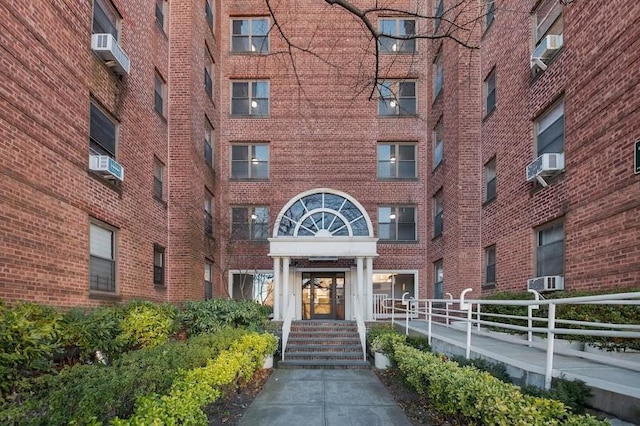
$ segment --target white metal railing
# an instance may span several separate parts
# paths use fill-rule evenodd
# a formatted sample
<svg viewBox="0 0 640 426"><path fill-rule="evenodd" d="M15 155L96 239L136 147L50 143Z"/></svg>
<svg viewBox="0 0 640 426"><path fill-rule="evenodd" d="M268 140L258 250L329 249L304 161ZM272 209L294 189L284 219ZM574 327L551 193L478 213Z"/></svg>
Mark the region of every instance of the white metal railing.
<svg viewBox="0 0 640 426"><path fill-rule="evenodd" d="M386 294L373 294L373 319L391 319L392 321L397 318L400 319L405 319L406 314L404 310L400 311L396 311L395 306L396 304L401 305L404 299L400 298L393 298ZM417 318L417 316L413 316L412 318Z"/></svg>
<svg viewBox="0 0 640 426"><path fill-rule="evenodd" d="M526 335L526 340L511 336L501 337L494 335L492 337L518 344L546 350L545 373L545 388L550 388L553 369L553 361L554 351L640 372L640 362L633 362L596 354L555 348L556 335L606 337L640 338L640 323L628 324L619 324L570 320L556 317L556 307L560 305L640 305L640 292L625 293L557 299L541 300L539 294L534 291L534 300L474 300L464 298L472 289L466 289L456 301L449 293L447 299L427 299L413 300L407 306L399 307L394 306L394 312L401 311L405 313L405 329L408 333L410 319L418 317L427 323L427 338L430 345L433 333L432 324L464 330L466 334L465 349L466 359L470 357L473 334L484 334L488 332L481 327L505 330ZM481 309L483 305L528 306L528 316L489 313ZM542 304L548 306L546 317L533 315L533 311L538 310ZM533 338L534 333L546 335L546 344L536 343ZM527 326L506 323L504 320L519 320ZM458 309L452 308L454 304L458 305ZM579 328L566 328L572 326Z"/></svg>
<svg viewBox="0 0 640 426"><path fill-rule="evenodd" d="M291 328L291 324L293 319L295 315L295 294L290 294L288 298L284 319L282 330L282 352L281 357L283 361L285 358L285 352Z"/></svg>
<svg viewBox="0 0 640 426"><path fill-rule="evenodd" d="M362 311L362 307L359 296L355 294L354 299L354 312L357 325L357 328L362 348L363 354L363 358L366 362L366 327L363 316Z"/></svg>

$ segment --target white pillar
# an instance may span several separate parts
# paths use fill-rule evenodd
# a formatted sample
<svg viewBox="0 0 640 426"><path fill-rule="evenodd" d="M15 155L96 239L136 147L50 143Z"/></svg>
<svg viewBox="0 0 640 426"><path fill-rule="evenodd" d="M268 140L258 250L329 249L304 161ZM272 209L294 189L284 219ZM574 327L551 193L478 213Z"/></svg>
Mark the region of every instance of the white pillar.
<svg viewBox="0 0 640 426"><path fill-rule="evenodd" d="M357 292L360 306L359 305L360 312L364 313L363 305L364 291L364 273L363 269L364 265L363 258L358 256L357 261L357 284L358 288Z"/></svg>
<svg viewBox="0 0 640 426"><path fill-rule="evenodd" d="M366 310L364 316L367 321L373 321L373 281L372 277L373 271L373 257L366 257L366 276L365 274L366 281Z"/></svg>
<svg viewBox="0 0 640 426"><path fill-rule="evenodd" d="M273 260L273 278L274 282L273 287L273 318L276 320L280 320L283 318L281 312L281 287L280 262L281 264L280 257L274 257Z"/></svg>
<svg viewBox="0 0 640 426"><path fill-rule="evenodd" d="M283 318L287 314L289 307L289 301L290 297L289 296L290 293L289 288L289 271L290 259L291 258L287 257L282 258L283 263L282 268L282 274L283 278L282 280L283 284L282 288L283 300Z"/></svg>

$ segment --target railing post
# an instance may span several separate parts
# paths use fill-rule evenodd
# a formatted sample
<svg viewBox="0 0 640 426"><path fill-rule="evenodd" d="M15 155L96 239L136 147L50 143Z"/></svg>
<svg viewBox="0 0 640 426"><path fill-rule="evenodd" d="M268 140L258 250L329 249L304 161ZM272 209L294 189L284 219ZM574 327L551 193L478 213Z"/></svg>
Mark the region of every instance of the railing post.
<svg viewBox="0 0 640 426"><path fill-rule="evenodd" d="M539 305L537 304L535 305L528 305L528 339L529 345L527 346L531 347L532 340L533 334L532 328L533 326L533 310L535 309L539 309ZM528 289L528 292L534 293L534 297L536 301L538 301L540 296L538 292L537 291L532 289Z"/></svg>
<svg viewBox="0 0 640 426"><path fill-rule="evenodd" d="M446 324L449 325L450 323L449 312L450 306L454 303L452 302L447 302L446 301L445 306ZM453 298L452 294L447 292L446 295L451 300L453 300Z"/></svg>
<svg viewBox="0 0 640 426"><path fill-rule="evenodd" d="M405 309L405 335L408 335L409 325L409 300L405 298L411 293L407 292L404 292L402 296L402 302L401 302Z"/></svg>
<svg viewBox="0 0 640 426"><path fill-rule="evenodd" d="M431 345L432 325L432 300L428 300L427 302L428 306L427 314L428 320L428 341L429 345Z"/></svg>
<svg viewBox="0 0 640 426"><path fill-rule="evenodd" d="M467 318L466 341L466 350L465 355L466 359L470 359L471 336L471 332L472 324L471 325L472 317L472 305L467 303Z"/></svg>
<svg viewBox="0 0 640 426"><path fill-rule="evenodd" d="M481 305L479 302L476 306L477 306L477 310L476 308L477 314L477 331L479 332L481 327L480 323Z"/></svg>
<svg viewBox="0 0 640 426"><path fill-rule="evenodd" d="M554 346L555 334L555 310L556 306L554 303L550 303L548 308L547 341L547 351L546 355L545 376L545 389L551 389L552 376L553 364Z"/></svg>

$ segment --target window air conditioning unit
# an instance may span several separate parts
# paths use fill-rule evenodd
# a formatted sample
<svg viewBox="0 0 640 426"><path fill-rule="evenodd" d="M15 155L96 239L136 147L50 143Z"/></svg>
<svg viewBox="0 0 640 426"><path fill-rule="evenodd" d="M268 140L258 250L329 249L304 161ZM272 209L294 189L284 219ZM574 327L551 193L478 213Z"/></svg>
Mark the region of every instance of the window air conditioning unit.
<svg viewBox="0 0 640 426"><path fill-rule="evenodd" d="M535 290L540 292L549 291L560 290L564 290L564 278L560 274L555 276L545 276L533 278L528 280L528 290Z"/></svg>
<svg viewBox="0 0 640 426"><path fill-rule="evenodd" d="M531 68L533 69L537 67L544 71L547 67L546 61L550 59L563 45L563 34L558 35L548 35L544 37L536 47L531 57Z"/></svg>
<svg viewBox="0 0 640 426"><path fill-rule="evenodd" d="M106 178L116 179L123 182L124 174L124 168L112 158L108 156L102 155L89 155L89 169L103 174Z"/></svg>
<svg viewBox="0 0 640 426"><path fill-rule="evenodd" d="M527 165L526 170L526 175L527 181L538 180L545 186L546 186L542 178L544 176L552 176L564 170L564 153L546 153L541 155L532 162Z"/></svg>
<svg viewBox="0 0 640 426"><path fill-rule="evenodd" d="M92 50L102 59L108 62L108 66L112 67L117 74L128 74L130 70L130 61L128 57L119 45L115 38L109 33L92 34Z"/></svg>

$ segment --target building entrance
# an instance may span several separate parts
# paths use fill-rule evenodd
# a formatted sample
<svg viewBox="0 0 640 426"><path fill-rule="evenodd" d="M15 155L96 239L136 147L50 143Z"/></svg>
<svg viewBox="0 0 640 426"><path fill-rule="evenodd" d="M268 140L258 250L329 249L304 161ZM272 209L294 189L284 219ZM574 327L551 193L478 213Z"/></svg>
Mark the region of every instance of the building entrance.
<svg viewBox="0 0 640 426"><path fill-rule="evenodd" d="M345 274L342 272L338 273L332 272L304 272L302 278L302 316L304 320L315 319L322 319L345 320Z"/></svg>

